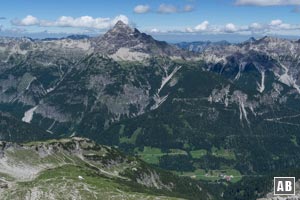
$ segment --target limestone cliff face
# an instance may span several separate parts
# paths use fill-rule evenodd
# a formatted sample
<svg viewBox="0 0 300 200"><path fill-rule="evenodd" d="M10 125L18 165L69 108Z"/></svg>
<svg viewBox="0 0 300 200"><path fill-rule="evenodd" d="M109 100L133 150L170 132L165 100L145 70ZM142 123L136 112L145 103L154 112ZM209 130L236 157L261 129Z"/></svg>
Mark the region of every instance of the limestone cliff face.
<svg viewBox="0 0 300 200"><path fill-rule="evenodd" d="M70 135L85 131L88 135L100 132L109 127L111 123L124 119L134 117L142 114L157 106L157 93L162 84L164 78L169 76L177 66L170 61L176 57L182 58L189 53L167 43L154 40L151 36L142 33L119 21L114 27L105 34L96 38L74 37L52 40L33 40L29 38L0 38L0 104L5 107L4 111L10 112L23 121L37 125L51 133L58 133ZM170 82L170 77L164 84ZM164 59L153 59L159 57Z"/></svg>

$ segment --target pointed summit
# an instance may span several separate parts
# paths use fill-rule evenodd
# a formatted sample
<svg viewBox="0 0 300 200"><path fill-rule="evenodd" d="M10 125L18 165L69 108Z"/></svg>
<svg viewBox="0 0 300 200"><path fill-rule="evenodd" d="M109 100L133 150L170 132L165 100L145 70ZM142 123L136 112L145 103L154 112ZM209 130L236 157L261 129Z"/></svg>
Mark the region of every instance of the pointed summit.
<svg viewBox="0 0 300 200"><path fill-rule="evenodd" d="M105 52L109 54L112 54L122 47L130 47L135 45L139 42L135 39L139 37L140 32L136 29L131 28L131 27L123 22L123 21L119 20L114 26L114 27L105 33L102 37L98 37L96 40L97 46L98 51L103 52Z"/></svg>
<svg viewBox="0 0 300 200"><path fill-rule="evenodd" d="M164 55L181 56L182 54L181 50L180 50L174 46L170 45L165 42L158 41L153 38L149 35L142 33L138 30L129 26L129 25L120 20L114 25L114 27L108 31L101 37L96 38L95 43L95 50L104 54L112 55L117 53L121 48L121 52L119 54L131 54L141 55L141 53L144 55L160 55L160 56Z"/></svg>
<svg viewBox="0 0 300 200"><path fill-rule="evenodd" d="M129 26L121 20L118 20L116 24L115 23L114 28L125 27Z"/></svg>
<svg viewBox="0 0 300 200"><path fill-rule="evenodd" d="M113 28L108 31L105 35L110 34L116 33L125 34L129 34L135 31L134 30L134 29L129 26L129 25L125 23L121 20L119 20L113 27Z"/></svg>
<svg viewBox="0 0 300 200"><path fill-rule="evenodd" d="M253 42L257 41L256 38L252 37L251 36L248 40L249 42Z"/></svg>

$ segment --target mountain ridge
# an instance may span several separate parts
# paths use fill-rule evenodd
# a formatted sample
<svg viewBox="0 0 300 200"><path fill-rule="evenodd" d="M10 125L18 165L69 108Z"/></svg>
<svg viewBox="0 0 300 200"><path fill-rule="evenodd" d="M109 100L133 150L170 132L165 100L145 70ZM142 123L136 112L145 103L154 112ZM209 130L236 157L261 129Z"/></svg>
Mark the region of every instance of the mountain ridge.
<svg viewBox="0 0 300 200"><path fill-rule="evenodd" d="M0 195L1 199L18 199L22 198L37 199L58 199L63 198L104 199L113 197L116 199L184 199L190 199L198 197L209 199L210 195L204 184L190 179L181 178L165 171L159 170L152 167L133 157L126 156L112 147L97 144L94 142L85 138L74 137L57 140L37 141L23 144L19 144L0 141L0 171L1 175L0 184ZM189 189L184 185L189 184Z"/></svg>
<svg viewBox="0 0 300 200"><path fill-rule="evenodd" d="M46 139L44 133L51 138L76 136L89 138L106 145L115 146L128 154L136 156L153 165L198 180L206 180L213 184L226 185L244 180L244 177L262 175L288 168L299 168L300 139L299 132L300 106L299 102L300 44L296 41L268 38L236 44L223 43L216 46L210 44L198 53L188 53L165 43L160 42L122 23L119 23L102 37L76 40L68 39L49 41L33 41L24 38L19 40L0 38L0 110L9 113L15 118L5 118L10 128L15 130L21 120L25 121L24 129L35 132L26 125L41 127L44 131L29 140L39 140ZM20 141L29 139L23 136L26 131L18 132L14 135L4 130L3 135L5 140ZM185 55L191 55L191 60Z"/></svg>
<svg viewBox="0 0 300 200"><path fill-rule="evenodd" d="M101 53L112 55L113 54L119 54L122 58L122 50L129 54L131 52L135 52L139 53L142 57L147 58L150 56L169 56L181 58L187 57L191 56L187 52L183 51L175 46L169 44L163 41L158 41L152 38L152 36L142 33L136 28L132 28L128 25L122 22L123 21L118 21L113 28L108 31L102 36L94 38L95 42L95 50Z"/></svg>

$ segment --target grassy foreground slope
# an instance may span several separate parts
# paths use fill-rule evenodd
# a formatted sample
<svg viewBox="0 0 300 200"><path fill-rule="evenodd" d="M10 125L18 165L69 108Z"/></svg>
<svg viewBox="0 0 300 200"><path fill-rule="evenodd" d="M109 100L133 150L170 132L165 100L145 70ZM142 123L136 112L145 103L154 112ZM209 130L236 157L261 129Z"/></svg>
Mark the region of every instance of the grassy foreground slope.
<svg viewBox="0 0 300 200"><path fill-rule="evenodd" d="M0 142L0 199L105 199L212 199L216 199L207 190L206 186L200 182L187 178L183 178L161 170L151 167L142 161L133 157L129 157L125 156L116 149L106 146L98 145L90 140L81 138L69 138L71 139L52 140L41 142L33 142L20 145L19 144L4 142Z"/></svg>

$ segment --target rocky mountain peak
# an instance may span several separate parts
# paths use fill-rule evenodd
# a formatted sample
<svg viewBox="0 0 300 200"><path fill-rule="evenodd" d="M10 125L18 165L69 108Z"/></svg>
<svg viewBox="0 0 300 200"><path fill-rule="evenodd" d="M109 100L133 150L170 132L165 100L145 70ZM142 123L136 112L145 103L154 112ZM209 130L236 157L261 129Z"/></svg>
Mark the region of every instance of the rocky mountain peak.
<svg viewBox="0 0 300 200"><path fill-rule="evenodd" d="M165 42L157 41L151 36L145 33L141 33L137 28L133 28L121 21L118 21L113 28L108 31L101 37L95 38L95 49L99 52L105 54L111 55L116 54L120 50L121 56L132 54L135 52L140 55L143 54L142 57L146 57L150 55L159 55L178 56L186 55L183 51L174 46L170 45Z"/></svg>
<svg viewBox="0 0 300 200"><path fill-rule="evenodd" d="M256 38L252 37L250 37L246 42L252 43L257 41Z"/></svg>
<svg viewBox="0 0 300 200"><path fill-rule="evenodd" d="M104 40L110 40L115 39L113 40L118 40L133 39L128 36L133 36L135 32L139 33L140 32L135 29L131 28L129 25L124 23L123 21L119 20L114 26L114 27L105 33L101 39Z"/></svg>
<svg viewBox="0 0 300 200"><path fill-rule="evenodd" d="M115 53L119 49L123 47L124 48L128 48L132 47L136 45L140 42L138 39L141 33L136 29L131 28L130 26L121 21L118 21L113 28L109 30L101 37L96 38L96 48L99 52L111 54Z"/></svg>
<svg viewBox="0 0 300 200"><path fill-rule="evenodd" d="M127 30L132 31L133 29L127 24L120 20L118 21L117 22L111 30L111 31L115 32L124 31L122 30Z"/></svg>

